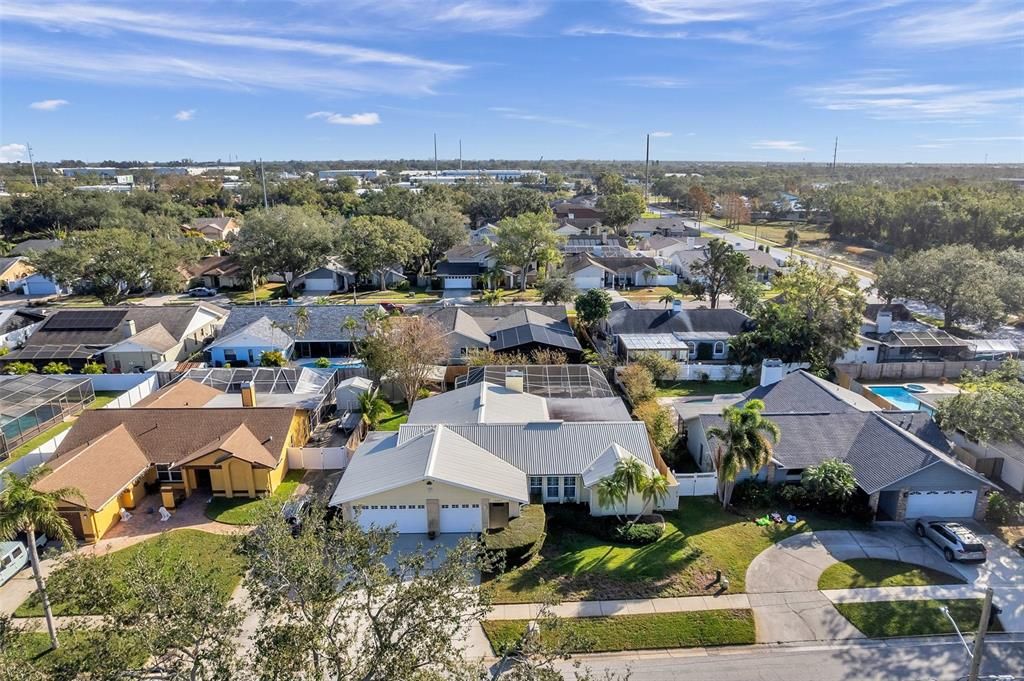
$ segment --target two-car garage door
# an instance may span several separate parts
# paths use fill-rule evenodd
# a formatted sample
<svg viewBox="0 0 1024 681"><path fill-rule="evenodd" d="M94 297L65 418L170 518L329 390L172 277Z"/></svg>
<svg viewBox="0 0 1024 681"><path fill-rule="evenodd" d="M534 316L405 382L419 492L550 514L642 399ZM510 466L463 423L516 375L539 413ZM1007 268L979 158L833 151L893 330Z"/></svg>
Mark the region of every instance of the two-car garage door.
<svg viewBox="0 0 1024 681"><path fill-rule="evenodd" d="M966 518L973 517L977 498L977 490L915 490L908 493L905 518L917 518L925 516L935 516L943 518Z"/></svg>
<svg viewBox="0 0 1024 681"><path fill-rule="evenodd" d="M428 529L427 511L425 505L401 505L379 506L360 506L358 519L360 526L366 529L373 525L384 527L394 524L398 533L426 533ZM481 531L481 510L479 504L441 504L440 509L440 532L445 533L475 533Z"/></svg>

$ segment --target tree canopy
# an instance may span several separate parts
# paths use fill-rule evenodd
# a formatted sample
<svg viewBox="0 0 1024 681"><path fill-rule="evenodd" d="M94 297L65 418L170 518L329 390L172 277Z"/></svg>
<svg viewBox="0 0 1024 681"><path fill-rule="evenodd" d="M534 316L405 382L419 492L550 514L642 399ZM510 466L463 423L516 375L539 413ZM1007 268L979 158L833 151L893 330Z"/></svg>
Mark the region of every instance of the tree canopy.
<svg viewBox="0 0 1024 681"><path fill-rule="evenodd" d="M602 196L597 203L598 208L604 212L602 223L611 228L617 230L640 219L646 208L643 197L639 193L630 191Z"/></svg>
<svg viewBox="0 0 1024 681"><path fill-rule="evenodd" d="M497 242L491 251L499 261L508 266L513 266L519 269L520 290L525 292L528 272L533 263L543 259L551 251L557 252L557 248L565 239L555 232L550 211L546 209L542 212L532 212L502 219L497 225Z"/></svg>
<svg viewBox="0 0 1024 681"><path fill-rule="evenodd" d="M967 371L961 379L961 392L941 402L936 417L943 429L958 430L975 440L995 443L1016 441L1024 444L1024 384L1020 381L1024 373L1024 363L1016 360L1008 360L998 369L983 375Z"/></svg>
<svg viewBox="0 0 1024 681"><path fill-rule="evenodd" d="M750 262L747 256L737 251L724 240L716 239L709 242L705 250L705 257L690 266L691 272L702 280L709 305L713 309L718 308L722 294L733 294L742 290L744 286L753 280L753 276L748 272Z"/></svg>
<svg viewBox="0 0 1024 681"><path fill-rule="evenodd" d="M342 227L339 242L339 253L350 267L363 277L377 276L380 290L386 290L386 273L389 268L408 263L426 254L429 243L422 233L404 220L382 216L358 216L346 222Z"/></svg>
<svg viewBox="0 0 1024 681"><path fill-rule="evenodd" d="M250 212L232 245L232 253L244 272L249 273L254 267L258 278L274 273L285 281L288 292L292 292L295 278L325 264L330 256L336 252L337 229L318 212L312 209L289 206L277 206L264 211Z"/></svg>

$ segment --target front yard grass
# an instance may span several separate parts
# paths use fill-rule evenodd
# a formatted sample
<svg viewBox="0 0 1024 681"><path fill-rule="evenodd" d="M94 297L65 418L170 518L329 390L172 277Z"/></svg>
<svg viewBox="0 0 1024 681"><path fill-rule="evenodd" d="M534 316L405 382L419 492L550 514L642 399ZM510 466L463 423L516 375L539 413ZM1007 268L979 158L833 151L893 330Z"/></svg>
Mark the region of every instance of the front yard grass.
<svg viewBox="0 0 1024 681"><path fill-rule="evenodd" d="M958 577L925 567L897 561L868 558L861 558L838 563L827 568L819 577L818 588L822 590L901 586L917 586L963 584L964 580Z"/></svg>
<svg viewBox="0 0 1024 681"><path fill-rule="evenodd" d="M706 382L696 381L658 381L657 386L656 397L665 397L711 396L721 394L729 394L742 393L749 387L741 381L710 381Z"/></svg>
<svg viewBox="0 0 1024 681"><path fill-rule="evenodd" d="M746 568L760 552L782 539L804 531L830 529L848 529L855 524L849 520L824 518L808 515L794 525L757 526L752 520L722 509L716 498L686 498L680 500L680 510L665 513L666 529L660 540L640 547L612 543L552 522L550 514L547 538L539 555L522 567L497 576L485 577L484 586L496 603L542 602L550 589L560 599L573 601L636 598L673 597L710 594L718 585L712 585L718 569L730 580L732 592L744 592Z"/></svg>
<svg viewBox="0 0 1024 681"><path fill-rule="evenodd" d="M50 649L50 641L47 634L39 632L23 632L16 636L12 651L16 657L27 662L47 678L66 678L59 670L75 667L75 661L96 651L109 649L110 641L101 638L100 633L84 629L71 631L62 630L57 633L61 647L55 651ZM142 666L150 655L137 640L118 642L125 644L129 660L137 666Z"/></svg>
<svg viewBox="0 0 1024 681"><path fill-rule="evenodd" d="M250 525L255 524L262 506L265 499L234 498L214 497L207 506L205 510L206 516L212 520L231 525ZM304 471L298 470L291 470L286 474L284 479L271 495L273 499L284 500L292 496L304 476Z"/></svg>
<svg viewBox="0 0 1024 681"><path fill-rule="evenodd" d="M406 423L408 419L408 405L404 402L390 405L392 408L392 415L382 420L379 424L376 430L381 431L395 431L399 430L399 426Z"/></svg>
<svg viewBox="0 0 1024 681"><path fill-rule="evenodd" d="M287 289L283 283L266 283L256 288L255 297L255 302L262 302L286 297ZM251 304L254 300L254 296L252 288L227 291L223 291L232 304Z"/></svg>
<svg viewBox="0 0 1024 681"><path fill-rule="evenodd" d="M160 542L164 541L171 563L190 563L203 566L210 571L216 586L216 591L225 604L240 581L244 570L244 558L234 551L238 540L232 535L213 534L197 530L181 529L166 533L104 556L98 559L112 561L115 573L119 571L117 565L126 563L138 552L155 552L160 550ZM39 617L43 615L42 606L37 594L33 593L14 613L14 617ZM85 615L94 613L81 611L55 599L52 603L54 615Z"/></svg>
<svg viewBox="0 0 1024 681"><path fill-rule="evenodd" d="M945 601L929 600L851 603L835 604L836 609L868 638L905 636L944 635L956 633L953 626L941 610L943 606L948 607L950 613L962 632L975 632L981 616L982 599L960 599ZM989 631L1002 631L997 622Z"/></svg>
<svg viewBox="0 0 1024 681"><path fill-rule="evenodd" d="M562 623L570 634L574 634L588 645L568 651L574 653L714 646L753 644L755 640L755 630L752 612L748 610L717 610L566 619ZM528 624L528 620L484 620L482 627L496 653L500 655L520 640Z"/></svg>

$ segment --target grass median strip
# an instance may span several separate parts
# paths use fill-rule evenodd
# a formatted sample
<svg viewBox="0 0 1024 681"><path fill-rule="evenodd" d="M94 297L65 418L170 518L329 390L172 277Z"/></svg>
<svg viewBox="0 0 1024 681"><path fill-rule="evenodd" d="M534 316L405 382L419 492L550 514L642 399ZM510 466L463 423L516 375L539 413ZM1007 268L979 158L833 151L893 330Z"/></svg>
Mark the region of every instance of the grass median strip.
<svg viewBox="0 0 1024 681"><path fill-rule="evenodd" d="M752 612L744 609L691 612L665 613L641 615L563 619L561 624L587 644L584 648L570 651L574 653L712 646L743 645L755 643L755 630ZM528 620L484 620L481 625L497 655L505 652L521 638L528 624Z"/></svg>
<svg viewBox="0 0 1024 681"><path fill-rule="evenodd" d="M950 614L963 632L976 631L979 622L982 606L982 599L961 599L945 601L930 600L845 603L835 604L836 609L868 638L955 634L955 629L940 608L948 606ZM1002 631L997 622L991 631Z"/></svg>
<svg viewBox="0 0 1024 681"><path fill-rule="evenodd" d="M961 584L965 583L963 579L929 568L897 561L867 558L863 559L853 559L833 565L826 569L819 578L818 588L823 590L832 589L841 589L904 586L919 586Z"/></svg>

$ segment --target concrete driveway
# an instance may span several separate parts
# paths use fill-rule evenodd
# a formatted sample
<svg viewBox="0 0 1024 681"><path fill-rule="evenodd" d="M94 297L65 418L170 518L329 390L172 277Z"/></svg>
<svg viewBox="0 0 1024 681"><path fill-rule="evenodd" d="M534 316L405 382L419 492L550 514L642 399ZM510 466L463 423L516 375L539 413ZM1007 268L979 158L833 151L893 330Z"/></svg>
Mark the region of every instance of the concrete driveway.
<svg viewBox="0 0 1024 681"><path fill-rule="evenodd" d="M397 556L413 554L423 550L438 549L434 560L430 564L429 569L435 568L442 562L449 551L455 548L462 539L475 539L476 534L439 534L435 539L431 540L427 534L411 533L406 533L396 536L392 548L391 554L386 561L387 566L393 569L397 567Z"/></svg>

